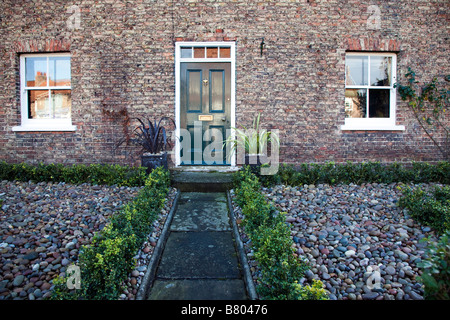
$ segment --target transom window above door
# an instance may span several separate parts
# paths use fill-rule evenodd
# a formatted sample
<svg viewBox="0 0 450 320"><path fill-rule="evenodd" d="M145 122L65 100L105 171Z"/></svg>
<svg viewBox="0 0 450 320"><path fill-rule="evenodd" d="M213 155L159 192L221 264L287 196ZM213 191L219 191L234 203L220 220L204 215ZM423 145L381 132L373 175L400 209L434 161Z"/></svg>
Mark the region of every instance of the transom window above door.
<svg viewBox="0 0 450 320"><path fill-rule="evenodd" d="M394 87L396 79L396 55L392 53L352 53L346 53L345 68L345 125L340 129L345 130L403 130L404 126L396 126L395 122L396 106L396 91Z"/></svg>
<svg viewBox="0 0 450 320"><path fill-rule="evenodd" d="M184 46L180 48L181 58L207 59L222 58L231 58L231 48L228 46L220 46L210 47L206 46L194 47L184 47Z"/></svg>

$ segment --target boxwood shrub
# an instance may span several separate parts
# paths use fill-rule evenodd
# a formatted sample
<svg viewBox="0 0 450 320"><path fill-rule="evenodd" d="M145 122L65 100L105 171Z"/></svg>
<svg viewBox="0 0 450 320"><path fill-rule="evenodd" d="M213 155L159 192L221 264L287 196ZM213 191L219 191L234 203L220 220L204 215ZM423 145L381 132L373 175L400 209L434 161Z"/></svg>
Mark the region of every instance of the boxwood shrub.
<svg viewBox="0 0 450 320"><path fill-rule="evenodd" d="M446 185L447 186L435 186L428 191L423 190L422 188L418 186L413 188L407 186L402 189L403 195L398 202L400 207L407 208L412 218L422 224L430 226L438 233L441 234L450 229L450 186Z"/></svg>
<svg viewBox="0 0 450 320"><path fill-rule="evenodd" d="M94 236L89 246L83 246L79 255L79 264L81 275L81 288L69 290L67 286L69 275L64 278L59 277L53 280L54 290L51 298L55 300L68 299L87 299L92 300L117 299L122 290L122 284L134 266L135 262L133 258L141 246L147 235L151 232L152 224L164 204L169 189L170 181L169 172L160 167L152 171L145 181L144 187L132 202L124 206L119 213L111 217L109 224Z"/></svg>
<svg viewBox="0 0 450 320"><path fill-rule="evenodd" d="M428 300L450 300L450 230L446 230L436 242L425 238L421 240L427 242L426 254L427 258L422 260L418 265L422 270L422 273L419 279L424 285L424 297Z"/></svg>
<svg viewBox="0 0 450 320"><path fill-rule="evenodd" d="M425 183L434 182L446 184L450 184L450 163L446 161L431 164L424 162L413 162L407 165L398 163L384 164L377 162L369 162L353 163L348 161L344 163L329 162L320 164L314 163L306 163L296 166L289 164L281 164L276 175L259 175L262 184L266 186L280 183L294 186L299 185L324 183L328 184L349 183L361 184L362 183L391 183L395 182L414 183Z"/></svg>
<svg viewBox="0 0 450 320"><path fill-rule="evenodd" d="M294 255L294 250L290 236L290 230L284 214L277 212L273 206L266 201L260 190L260 182L247 165L241 170L234 174L236 202L242 209L243 219L242 224L251 241L261 273L257 287L258 293L262 299L290 300L295 299L308 299L325 300L327 296L321 282L314 283L313 286L302 286L298 282L308 268L307 262Z"/></svg>
<svg viewBox="0 0 450 320"><path fill-rule="evenodd" d="M134 167L117 165L95 164L88 165L80 164L75 164L70 166L66 166L62 164L45 164L41 163L34 165L23 163L12 164L2 161L0 164L0 180L10 180L44 182L64 182L74 184L88 183L100 185L137 186L141 186L145 183L146 175L144 167Z"/></svg>

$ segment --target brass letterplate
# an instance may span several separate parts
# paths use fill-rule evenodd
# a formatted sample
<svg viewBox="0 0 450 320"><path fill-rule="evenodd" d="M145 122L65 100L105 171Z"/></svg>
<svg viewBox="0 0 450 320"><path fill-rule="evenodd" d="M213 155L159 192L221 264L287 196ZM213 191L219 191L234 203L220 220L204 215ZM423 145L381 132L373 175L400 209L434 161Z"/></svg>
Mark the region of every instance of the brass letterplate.
<svg viewBox="0 0 450 320"><path fill-rule="evenodd" d="M213 121L213 115L199 115L198 118L199 121Z"/></svg>

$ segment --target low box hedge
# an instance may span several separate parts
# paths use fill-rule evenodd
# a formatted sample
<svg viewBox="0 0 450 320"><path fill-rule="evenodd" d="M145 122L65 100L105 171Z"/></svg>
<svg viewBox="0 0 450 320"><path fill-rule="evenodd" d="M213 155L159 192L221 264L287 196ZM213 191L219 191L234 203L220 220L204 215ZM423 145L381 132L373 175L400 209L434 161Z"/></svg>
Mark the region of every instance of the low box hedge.
<svg viewBox="0 0 450 320"><path fill-rule="evenodd" d="M19 163L13 164L0 161L0 180L7 180L12 181L16 180L21 181L50 182L64 182L74 184L88 183L100 185L136 186L140 186L144 185L146 177L145 167L136 167L116 165L98 164L85 165L83 164L76 164L68 166L61 164L48 164L40 163L36 165L32 165L27 163Z"/></svg>
<svg viewBox="0 0 450 320"><path fill-rule="evenodd" d="M276 211L274 207L266 201L260 190L260 182L248 166L234 174L236 202L241 208L244 217L242 223L246 233L250 239L261 274L256 290L262 299L292 300L303 299L326 300L327 296L321 282L317 281L311 286L303 286L298 283L308 268L307 262L295 255L290 236L290 229L286 222L285 215Z"/></svg>
<svg viewBox="0 0 450 320"><path fill-rule="evenodd" d="M439 162L435 164L431 164L426 162L412 162L408 164L393 163L389 164L383 164L379 162L369 162L353 163L348 161L344 163L329 162L320 164L314 163L305 163L296 166L289 164L281 164L278 171L275 175L259 175L262 184L266 186L280 183L293 186L308 184L317 184L322 183L332 185L342 183L346 184L351 183L359 184L364 183L392 183L396 182L413 183L426 183L433 182L446 184L450 184L450 163L446 161Z"/></svg>
<svg viewBox="0 0 450 320"><path fill-rule="evenodd" d="M94 236L90 245L82 247L79 257L79 265L81 276L80 283L81 289L69 289L67 283L71 278L71 274L64 277L58 277L53 280L54 288L51 299L56 300L73 299L106 300L117 299L122 291L122 283L133 269L135 262L133 258L150 232L154 221L164 204L170 185L169 171L159 167L152 171L145 181L144 187L133 201L124 206L118 214L112 216L108 225Z"/></svg>

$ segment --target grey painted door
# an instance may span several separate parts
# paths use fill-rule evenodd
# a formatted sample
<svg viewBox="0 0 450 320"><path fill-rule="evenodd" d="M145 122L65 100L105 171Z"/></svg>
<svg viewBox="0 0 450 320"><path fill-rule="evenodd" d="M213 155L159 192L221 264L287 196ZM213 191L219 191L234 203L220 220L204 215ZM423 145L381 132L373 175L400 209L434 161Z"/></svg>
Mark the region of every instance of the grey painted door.
<svg viewBox="0 0 450 320"><path fill-rule="evenodd" d="M181 63L180 73L180 128L190 131L190 147L188 142L182 140L186 137L181 137L181 152L180 156L182 165L229 165L229 159L227 159L225 149L222 149L223 141L226 137L227 131L230 127L231 95L231 63L199 62L197 63Z"/></svg>

